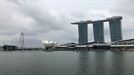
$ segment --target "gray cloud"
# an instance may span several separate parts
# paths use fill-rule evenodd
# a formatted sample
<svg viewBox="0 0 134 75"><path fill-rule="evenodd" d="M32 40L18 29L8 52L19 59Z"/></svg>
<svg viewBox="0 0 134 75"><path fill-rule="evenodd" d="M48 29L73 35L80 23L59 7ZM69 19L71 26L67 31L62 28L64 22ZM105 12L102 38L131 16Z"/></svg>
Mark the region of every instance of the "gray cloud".
<svg viewBox="0 0 134 75"><path fill-rule="evenodd" d="M6 4L1 7L3 9L1 13L3 14L1 15L0 16L0 26L1 32L0 30L0 35L2 35L1 39L9 43L9 40L14 40L19 38L19 34L20 32L24 32L25 34L25 40L28 41L33 40L31 41L36 43L26 42L26 44L32 45L31 46L35 45L40 46L41 42L41 39L45 39L52 40L63 43L64 42L71 41L71 38L74 42L75 33L72 33L72 31L70 29L74 28L70 25L69 24L69 18L66 18L66 16L60 15L59 16L60 19L59 19L55 16L51 14L49 10L45 9L45 11L43 8L43 10L39 7L35 5L29 5L29 2L27 5L27 2L20 2L17 0L7 0L2 2ZM9 10L9 7L13 7L11 8ZM68 36L68 35L72 35L73 36ZM14 37L11 36L15 35L14 36ZM37 42L38 39L38 43L35 42ZM39 43L40 41L40 45ZM6 12L8 13L5 13ZM9 18L11 19L8 19Z"/></svg>

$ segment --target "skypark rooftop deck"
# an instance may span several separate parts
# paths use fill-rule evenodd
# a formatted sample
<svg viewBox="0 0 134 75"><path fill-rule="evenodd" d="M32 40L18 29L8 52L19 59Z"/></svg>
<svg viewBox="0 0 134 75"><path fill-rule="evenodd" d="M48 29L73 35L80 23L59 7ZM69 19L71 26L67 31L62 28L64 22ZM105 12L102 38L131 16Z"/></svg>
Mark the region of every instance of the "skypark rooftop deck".
<svg viewBox="0 0 134 75"><path fill-rule="evenodd" d="M113 16L105 19L99 20L93 20L95 21L92 20L80 21L72 23L70 24L88 24L96 22L105 22L113 20L122 19L122 16Z"/></svg>

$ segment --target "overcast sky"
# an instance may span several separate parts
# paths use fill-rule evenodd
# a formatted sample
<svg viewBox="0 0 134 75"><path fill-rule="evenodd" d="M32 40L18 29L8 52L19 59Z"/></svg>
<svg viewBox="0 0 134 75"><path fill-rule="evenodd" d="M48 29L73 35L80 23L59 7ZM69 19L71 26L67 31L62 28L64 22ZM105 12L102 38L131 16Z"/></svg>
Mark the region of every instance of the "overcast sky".
<svg viewBox="0 0 134 75"><path fill-rule="evenodd" d="M129 39L134 38L134 0L0 0L0 45L5 44L18 44L19 40L20 33L24 31L25 37L25 46L30 47L40 47L44 45L41 42L42 39L52 40L57 42L59 43L76 42L77 44L78 36L77 26L72 25L69 23L82 20L93 20L104 19L111 16L123 16L122 24L123 38L124 39ZM108 42L110 41L109 28L109 24L107 23L106 22L104 26L105 30L105 41ZM88 38L89 42L93 41L93 31L92 26L90 23L88 26Z"/></svg>

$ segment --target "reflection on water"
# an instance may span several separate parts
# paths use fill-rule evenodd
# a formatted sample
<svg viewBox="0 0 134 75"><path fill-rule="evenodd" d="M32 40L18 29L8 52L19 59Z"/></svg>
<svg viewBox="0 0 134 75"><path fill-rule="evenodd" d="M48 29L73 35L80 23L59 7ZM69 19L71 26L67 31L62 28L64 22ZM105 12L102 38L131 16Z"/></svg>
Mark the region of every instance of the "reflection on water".
<svg viewBox="0 0 134 75"><path fill-rule="evenodd" d="M86 51L82 51L84 52L79 52L79 57L78 61L79 59L78 63L79 67L78 66L78 71L76 75L88 75L89 73L90 68L89 70L89 66L88 62L89 64L89 59L88 54L90 54Z"/></svg>
<svg viewBox="0 0 134 75"><path fill-rule="evenodd" d="M79 65L80 69L79 68L80 72L79 70L80 73L77 74L81 75L89 75L87 74L95 75L99 75L97 74L102 75L108 75L104 73L108 71L107 70L106 68L107 68L105 56L106 56L105 51L98 51L96 52L80 52L79 59L80 57L79 61L80 65L79 63L80 67Z"/></svg>
<svg viewBox="0 0 134 75"><path fill-rule="evenodd" d="M84 51L80 52L64 51L47 52L39 51L24 51L2 52L1 50L0 55L0 75L134 75L134 52L124 51L115 52L107 51Z"/></svg>
<svg viewBox="0 0 134 75"><path fill-rule="evenodd" d="M125 72L125 67L126 69L124 62L125 64L125 60L123 52L115 52L117 53L112 53L111 62L111 69L113 73L113 75L126 75Z"/></svg>
<svg viewBox="0 0 134 75"><path fill-rule="evenodd" d="M89 52L83 51L85 52L79 52L79 66L78 71L76 75L89 75L87 74L96 75L133 75L134 73L134 66L133 66L134 64L129 66L128 66L129 62L128 64L129 61L126 60L128 54L125 53L127 52L114 52L106 51L108 52L104 51L99 51ZM132 67L131 70L127 70L127 68L131 67ZM129 63L133 63L132 62L134 63L134 60L132 59L133 61ZM125 57L126 54L126 59ZM131 57L132 58L134 55Z"/></svg>

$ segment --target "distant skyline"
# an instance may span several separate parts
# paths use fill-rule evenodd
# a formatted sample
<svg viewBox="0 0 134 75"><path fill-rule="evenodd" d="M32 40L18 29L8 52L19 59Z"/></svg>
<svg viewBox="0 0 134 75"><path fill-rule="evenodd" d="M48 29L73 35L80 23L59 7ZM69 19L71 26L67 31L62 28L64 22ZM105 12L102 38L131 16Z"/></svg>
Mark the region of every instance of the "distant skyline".
<svg viewBox="0 0 134 75"><path fill-rule="evenodd" d="M20 33L24 31L25 37L25 46L32 47L39 47L44 45L41 42L42 39L52 40L57 42L60 43L74 42L78 42L78 30L77 26L74 26L69 23L71 23L76 21L85 20L97 20L102 19L113 16L121 16L123 17L122 21L122 25L123 39L130 39L134 38L134 11L134 0L0 0L0 45L4 43L7 44L17 44L19 40ZM105 40L106 42L110 42L110 38L109 25L108 23L105 23L104 28ZM88 26L88 39L90 43L94 40L93 37L93 31L92 26L90 23Z"/></svg>

